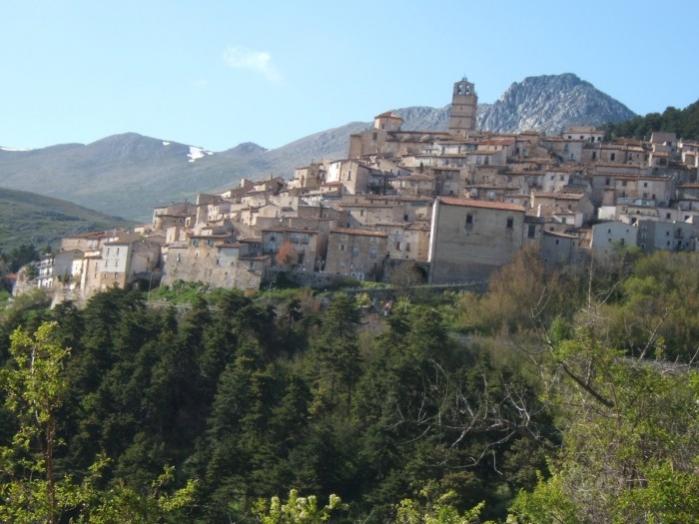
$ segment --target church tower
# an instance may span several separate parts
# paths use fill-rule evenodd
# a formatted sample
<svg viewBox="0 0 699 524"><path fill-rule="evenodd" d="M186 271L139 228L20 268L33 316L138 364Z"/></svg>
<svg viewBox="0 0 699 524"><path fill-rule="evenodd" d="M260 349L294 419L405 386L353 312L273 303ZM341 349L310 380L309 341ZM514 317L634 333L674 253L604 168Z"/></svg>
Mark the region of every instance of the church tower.
<svg viewBox="0 0 699 524"><path fill-rule="evenodd" d="M465 77L460 81L456 82L454 85L451 110L450 109L449 127L449 131L454 134L464 136L468 135L476 130L476 122L477 96L475 92L474 84L470 82Z"/></svg>

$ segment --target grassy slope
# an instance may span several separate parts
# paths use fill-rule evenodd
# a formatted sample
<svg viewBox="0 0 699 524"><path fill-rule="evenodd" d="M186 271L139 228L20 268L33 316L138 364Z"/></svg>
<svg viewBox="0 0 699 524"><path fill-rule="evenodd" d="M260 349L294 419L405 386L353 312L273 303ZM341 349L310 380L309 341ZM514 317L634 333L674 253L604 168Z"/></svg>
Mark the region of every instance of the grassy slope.
<svg viewBox="0 0 699 524"><path fill-rule="evenodd" d="M74 204L66 201L42 196L32 193L0 188L0 251L6 252L21 244L30 242L40 247L53 242L67 234L118 227L129 227L131 223L120 218L106 215Z"/></svg>

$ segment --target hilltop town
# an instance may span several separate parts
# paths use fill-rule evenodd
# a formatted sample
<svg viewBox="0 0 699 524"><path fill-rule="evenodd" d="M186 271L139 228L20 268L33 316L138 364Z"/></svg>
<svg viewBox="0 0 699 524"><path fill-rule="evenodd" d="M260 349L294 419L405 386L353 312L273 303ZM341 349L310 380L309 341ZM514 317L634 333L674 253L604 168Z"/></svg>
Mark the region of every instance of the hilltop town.
<svg viewBox="0 0 699 524"><path fill-rule="evenodd" d="M40 287L52 295L54 303L70 300L82 303L100 290L137 285L148 289L181 281L253 291L283 276L297 284L322 287L343 280L444 284L486 281L493 271L506 264L525 246L535 246L548 266L580 264L591 258L607 258L620 248L635 247L644 252L699 250L699 143L659 131L644 140L628 139L605 140L605 132L591 127L571 127L556 137L537 132L502 134L479 132L476 125L477 97L474 84L465 79L454 83L448 131L405 131L400 116L387 111L375 117L373 127L350 137L346 158L318 162L296 168L291 179L244 180L220 194L199 194L194 202L181 202L154 209L152 222L129 230L95 232L63 238L58 250L19 272L14 294Z"/></svg>

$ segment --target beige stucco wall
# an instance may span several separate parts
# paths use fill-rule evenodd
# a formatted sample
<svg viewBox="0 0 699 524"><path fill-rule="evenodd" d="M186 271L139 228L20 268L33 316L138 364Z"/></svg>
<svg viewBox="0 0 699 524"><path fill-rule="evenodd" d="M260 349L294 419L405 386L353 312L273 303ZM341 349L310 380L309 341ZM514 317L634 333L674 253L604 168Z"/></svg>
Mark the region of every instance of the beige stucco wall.
<svg viewBox="0 0 699 524"><path fill-rule="evenodd" d="M524 212L465 207L440 203L435 206L434 220L432 231L430 260L431 264L431 282L439 283L485 279L495 270L510 261L523 244ZM468 229L465 222L469 213L473 216L473 223ZM507 228L507 218L513 218L512 228Z"/></svg>

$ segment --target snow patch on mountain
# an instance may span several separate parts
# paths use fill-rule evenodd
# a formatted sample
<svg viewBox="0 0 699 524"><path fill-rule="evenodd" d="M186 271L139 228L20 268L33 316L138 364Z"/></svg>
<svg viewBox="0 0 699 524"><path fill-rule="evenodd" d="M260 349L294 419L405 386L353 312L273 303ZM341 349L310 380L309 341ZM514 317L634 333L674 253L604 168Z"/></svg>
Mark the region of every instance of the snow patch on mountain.
<svg viewBox="0 0 699 524"><path fill-rule="evenodd" d="M189 146L189 152L187 155L189 163L192 163L199 159L203 158L207 155L213 154L199 147Z"/></svg>

